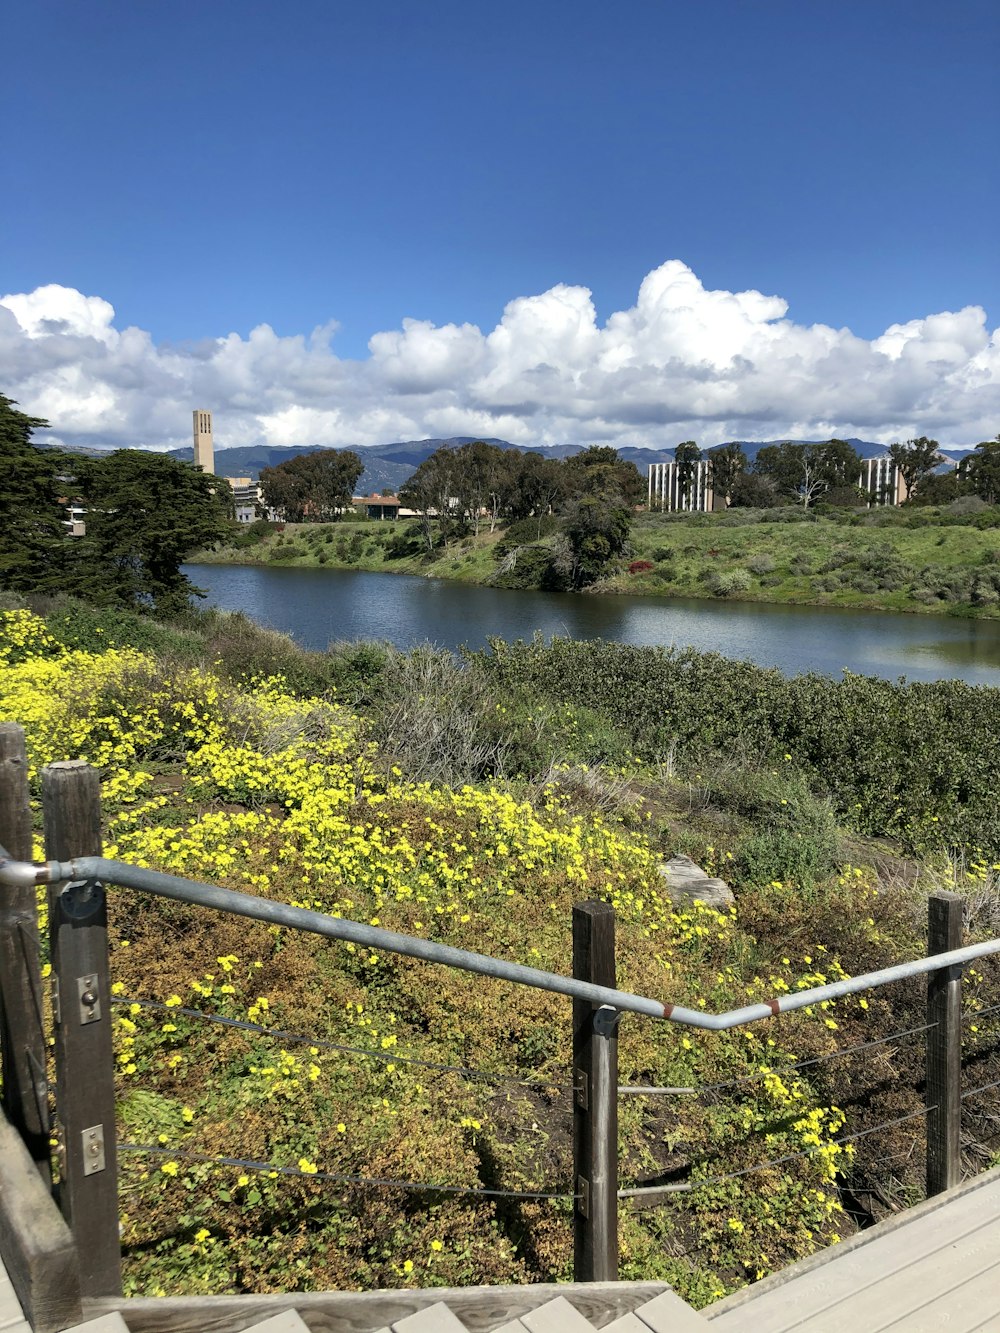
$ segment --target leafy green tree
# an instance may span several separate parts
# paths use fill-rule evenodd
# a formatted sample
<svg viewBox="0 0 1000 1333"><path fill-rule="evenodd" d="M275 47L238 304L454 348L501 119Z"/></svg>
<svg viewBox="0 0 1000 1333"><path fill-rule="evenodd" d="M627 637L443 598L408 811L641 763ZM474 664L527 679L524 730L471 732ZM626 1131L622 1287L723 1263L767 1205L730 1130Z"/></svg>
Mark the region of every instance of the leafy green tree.
<svg viewBox="0 0 1000 1333"><path fill-rule="evenodd" d="M734 478L730 486L729 497L730 506L734 508L765 509L787 505L791 502L786 495L779 492L774 477L756 472L739 472Z"/></svg>
<svg viewBox="0 0 1000 1333"><path fill-rule="evenodd" d="M587 587L606 575L617 560L627 551L632 511L620 495L613 493L585 495L569 503L565 512L564 529L568 560L568 585L575 589Z"/></svg>
<svg viewBox="0 0 1000 1333"><path fill-rule="evenodd" d="M92 602L150 610L166 617L184 610L196 589L179 567L194 551L229 536L232 529L232 507L228 485L190 465L163 455L137 450L120 450L100 459L82 461L78 478L86 508L86 537L67 540L80 550L75 590Z"/></svg>
<svg viewBox="0 0 1000 1333"><path fill-rule="evenodd" d="M593 446L564 460L563 467L569 494L574 497L589 495L617 495L627 505L639 505L647 498L647 484L634 464L621 459L616 449L608 446Z"/></svg>
<svg viewBox="0 0 1000 1333"><path fill-rule="evenodd" d="M516 472L512 460L512 452L478 440L463 446L452 452L452 461L456 470L457 482L455 496L463 510L466 523L478 537L483 518L487 519L491 533L495 530L501 516L508 512L516 482Z"/></svg>
<svg viewBox="0 0 1000 1333"><path fill-rule="evenodd" d="M353 490L364 469L361 459L352 451L331 450L297 455L271 468L261 469L260 482L266 504L290 522L324 522L335 521L352 506Z"/></svg>
<svg viewBox="0 0 1000 1333"><path fill-rule="evenodd" d="M972 491L989 504L1000 504L1000 433L995 439L979 443L972 454L965 457L959 466L959 474L963 481L967 481Z"/></svg>
<svg viewBox="0 0 1000 1333"><path fill-rule="evenodd" d="M716 500L722 498L728 505L736 479L747 472L747 457L740 445L733 441L709 452L708 456L711 467L711 483Z"/></svg>
<svg viewBox="0 0 1000 1333"><path fill-rule="evenodd" d="M924 437L920 437L906 441L905 445L895 442L889 446L889 457L896 465L907 489L907 500L913 500L918 496L922 485L932 474L940 462L940 448L937 441Z"/></svg>
<svg viewBox="0 0 1000 1333"><path fill-rule="evenodd" d="M695 441L684 441L677 446L674 460L676 464L681 495L686 498L689 493L695 476L696 464L702 460L702 452Z"/></svg>
<svg viewBox="0 0 1000 1333"><path fill-rule="evenodd" d="M562 462L534 452L514 453L515 471L509 513L511 519L515 521L533 516L537 521L537 531L539 536L543 519L557 508L567 495L568 482Z"/></svg>
<svg viewBox="0 0 1000 1333"><path fill-rule="evenodd" d="M0 588L12 591L59 591L64 584L69 553L66 542L65 507L59 503L60 494L73 489L74 484L70 478L60 480L66 469L65 457L56 451L39 449L32 442L33 431L49 426L46 421L20 412L12 399L0 394L0 561Z"/></svg>
<svg viewBox="0 0 1000 1333"><path fill-rule="evenodd" d="M421 528L428 553L433 551L437 535L442 545L447 545L451 535L465 530L466 523L464 506L459 506L458 497L462 484L459 451L441 447L424 460L399 491L401 505L416 511L420 518Z"/></svg>
<svg viewBox="0 0 1000 1333"><path fill-rule="evenodd" d="M856 485L860 472L860 459L856 452L845 440L833 439L821 444L786 442L759 449L754 464L754 471L760 475L771 478L779 492L802 503L807 508L831 489Z"/></svg>

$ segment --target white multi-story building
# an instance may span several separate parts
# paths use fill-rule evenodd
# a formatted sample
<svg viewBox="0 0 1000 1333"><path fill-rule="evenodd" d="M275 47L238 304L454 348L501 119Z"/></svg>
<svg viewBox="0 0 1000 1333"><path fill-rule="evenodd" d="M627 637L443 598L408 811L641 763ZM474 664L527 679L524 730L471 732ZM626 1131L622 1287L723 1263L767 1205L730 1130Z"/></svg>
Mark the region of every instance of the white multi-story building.
<svg viewBox="0 0 1000 1333"><path fill-rule="evenodd" d="M869 496L869 506L898 506L907 499L907 488L898 467L888 456L863 459L861 475L857 485Z"/></svg>
<svg viewBox="0 0 1000 1333"><path fill-rule="evenodd" d="M711 483L710 460L703 459L681 470L676 462L664 463L655 463L648 465L648 508L664 511L711 512L714 507L714 494Z"/></svg>

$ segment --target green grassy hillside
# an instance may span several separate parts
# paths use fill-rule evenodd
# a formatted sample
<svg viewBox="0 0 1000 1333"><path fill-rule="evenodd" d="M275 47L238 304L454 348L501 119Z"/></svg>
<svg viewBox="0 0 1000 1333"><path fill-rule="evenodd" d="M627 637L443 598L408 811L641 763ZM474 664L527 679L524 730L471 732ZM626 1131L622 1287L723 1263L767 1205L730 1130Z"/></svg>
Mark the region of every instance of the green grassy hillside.
<svg viewBox="0 0 1000 1333"><path fill-rule="evenodd" d="M977 509L964 514L960 501L957 513L932 509L818 517L790 509L775 511L735 510L723 515L638 515L632 529L630 555L589 591L677 597L711 598L996 617L1000 610L1000 511ZM293 525L244 535L237 544L197 555L198 562L268 564L409 573L500 586L537 586L540 567L555 537L482 533L428 553L411 523L349 522L328 525Z"/></svg>

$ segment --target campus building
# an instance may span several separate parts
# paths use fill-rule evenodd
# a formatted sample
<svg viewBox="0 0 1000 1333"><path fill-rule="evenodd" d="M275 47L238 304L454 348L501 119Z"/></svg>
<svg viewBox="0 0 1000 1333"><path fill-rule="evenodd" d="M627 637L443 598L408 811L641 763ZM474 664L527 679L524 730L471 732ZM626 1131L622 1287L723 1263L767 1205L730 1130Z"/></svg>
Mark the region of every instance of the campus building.
<svg viewBox="0 0 1000 1333"><path fill-rule="evenodd" d="M260 484L249 476L223 477L231 488L236 521L242 524L250 524L262 517L268 516Z"/></svg>
<svg viewBox="0 0 1000 1333"><path fill-rule="evenodd" d="M676 462L648 464L648 508L664 511L711 512L715 506L715 498L711 483L710 460L702 459L681 470ZM726 506L723 498L721 509Z"/></svg>

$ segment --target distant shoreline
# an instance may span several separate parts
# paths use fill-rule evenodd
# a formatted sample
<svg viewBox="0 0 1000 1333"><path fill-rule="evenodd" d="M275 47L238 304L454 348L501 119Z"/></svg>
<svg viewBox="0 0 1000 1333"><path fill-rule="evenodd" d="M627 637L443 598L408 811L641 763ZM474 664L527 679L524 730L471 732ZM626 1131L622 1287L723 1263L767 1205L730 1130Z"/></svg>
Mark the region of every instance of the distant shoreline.
<svg viewBox="0 0 1000 1333"><path fill-rule="evenodd" d="M939 616L963 619L1000 619L1000 529L957 524L863 526L827 518L809 521L719 523L706 516L680 517L642 515L632 529L632 565L588 588L583 595L669 598ZM197 552L186 563L369 572L407 575L482 586L537 589L537 585L499 576L495 549L505 536L501 530L452 544L429 560L423 551L397 552L408 524L368 521L290 525L271 531L258 543ZM547 544L543 541L520 549L533 551Z"/></svg>

